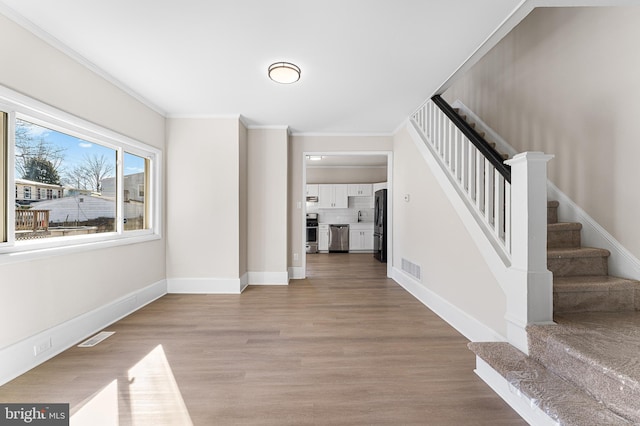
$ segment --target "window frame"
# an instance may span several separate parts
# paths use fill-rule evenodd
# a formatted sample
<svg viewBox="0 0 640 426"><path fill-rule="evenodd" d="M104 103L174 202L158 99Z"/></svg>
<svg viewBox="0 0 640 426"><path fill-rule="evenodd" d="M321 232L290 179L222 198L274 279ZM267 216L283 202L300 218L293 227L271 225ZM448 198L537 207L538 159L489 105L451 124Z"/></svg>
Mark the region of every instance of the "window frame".
<svg viewBox="0 0 640 426"><path fill-rule="evenodd" d="M4 161L6 171L5 182L0 182L3 186L5 210L4 222L0 224L6 231L6 242L0 241L0 264L8 262L24 260L33 257L45 256L53 253L58 254L86 251L88 249L109 247L155 240L162 238L162 169L162 150L70 114L4 87L0 85L0 110L7 113L7 135L4 149L6 154ZM116 231L96 234L56 237L15 241L15 208L9 208L16 203L15 191L8 189L16 187L15 164L15 123L17 118L72 136L116 150ZM123 160L125 151L145 158L148 162L148 201L149 208L146 219L150 225L145 229L124 231L123 186Z"/></svg>

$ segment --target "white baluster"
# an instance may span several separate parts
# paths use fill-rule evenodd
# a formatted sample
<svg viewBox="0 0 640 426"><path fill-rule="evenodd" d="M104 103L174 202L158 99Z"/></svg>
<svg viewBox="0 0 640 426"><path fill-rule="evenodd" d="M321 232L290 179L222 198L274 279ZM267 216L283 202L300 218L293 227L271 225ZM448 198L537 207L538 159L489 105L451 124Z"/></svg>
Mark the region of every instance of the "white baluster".
<svg viewBox="0 0 640 426"><path fill-rule="evenodd" d="M511 184L506 181L504 182L505 188L504 193L505 197L504 202L505 207L504 224L504 240L506 252L510 255L512 251L511 236Z"/></svg>
<svg viewBox="0 0 640 426"><path fill-rule="evenodd" d="M495 169L488 159L485 158L485 177L484 181L485 187L485 219L490 228L495 227L494 208L494 204L495 192L494 181Z"/></svg>
<svg viewBox="0 0 640 426"><path fill-rule="evenodd" d="M495 197L494 202L495 200L494 209L495 225L494 227L495 235L499 241L504 242L504 219L505 215L504 204L504 188L505 180L503 176L499 173L495 173L494 179Z"/></svg>
<svg viewBox="0 0 640 426"><path fill-rule="evenodd" d="M460 156L461 148L461 139L462 135L459 129L457 127L454 129L453 158L454 158L453 162L456 181L460 184L461 182L461 154Z"/></svg>
<svg viewBox="0 0 640 426"><path fill-rule="evenodd" d="M468 161L468 176L469 180L468 185L468 191L471 199L475 205L477 198L477 194L476 190L477 186L476 182L477 174L476 169L477 159L477 149L474 147L469 140L468 145L469 156Z"/></svg>
<svg viewBox="0 0 640 426"><path fill-rule="evenodd" d="M461 179L462 187L465 193L469 196L469 177L470 165L469 156L470 156L468 147L469 143L468 139L462 133L461 138L461 147L462 145L461 154Z"/></svg>
<svg viewBox="0 0 640 426"><path fill-rule="evenodd" d="M476 205L480 213L484 215L485 209L485 204L484 206L485 198L485 160L483 155L474 146L476 161Z"/></svg>

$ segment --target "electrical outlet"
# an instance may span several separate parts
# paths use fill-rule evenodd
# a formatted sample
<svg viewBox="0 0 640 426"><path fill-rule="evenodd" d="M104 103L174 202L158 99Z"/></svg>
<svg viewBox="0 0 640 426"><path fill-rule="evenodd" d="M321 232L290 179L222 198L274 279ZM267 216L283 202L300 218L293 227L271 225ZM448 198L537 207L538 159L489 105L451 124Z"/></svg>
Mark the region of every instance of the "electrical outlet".
<svg viewBox="0 0 640 426"><path fill-rule="evenodd" d="M43 352L50 349L52 346L52 340L53 339L49 338L48 339L43 341L36 345L34 345L34 356L37 356Z"/></svg>

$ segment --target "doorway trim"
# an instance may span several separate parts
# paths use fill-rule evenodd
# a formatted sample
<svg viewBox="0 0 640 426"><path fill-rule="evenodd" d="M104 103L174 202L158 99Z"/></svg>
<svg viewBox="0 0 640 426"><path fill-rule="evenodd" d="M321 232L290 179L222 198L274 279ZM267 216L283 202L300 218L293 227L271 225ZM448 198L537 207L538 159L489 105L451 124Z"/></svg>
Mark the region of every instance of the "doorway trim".
<svg viewBox="0 0 640 426"><path fill-rule="evenodd" d="M310 155L327 156L387 156L387 277L391 277L393 266L393 186L392 178L393 176L393 151L384 151L303 151L300 160L302 164L302 181L301 198L302 202L301 217L302 228L301 237L301 267L303 276L299 278L306 278L306 229L306 195L307 175L306 156Z"/></svg>

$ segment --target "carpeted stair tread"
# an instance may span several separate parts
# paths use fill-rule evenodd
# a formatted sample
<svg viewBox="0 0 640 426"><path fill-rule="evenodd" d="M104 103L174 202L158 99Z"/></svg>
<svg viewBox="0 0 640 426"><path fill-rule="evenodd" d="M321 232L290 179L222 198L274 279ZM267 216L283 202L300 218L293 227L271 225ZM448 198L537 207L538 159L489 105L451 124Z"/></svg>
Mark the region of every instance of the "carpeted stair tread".
<svg viewBox="0 0 640 426"><path fill-rule="evenodd" d="M574 248L549 248L547 251L547 258L553 258L557 259L564 258L578 258L601 257L609 257L610 253L608 250L599 248L585 247L578 247Z"/></svg>
<svg viewBox="0 0 640 426"><path fill-rule="evenodd" d="M592 312L556 315L557 325L534 325L528 327L530 355L549 369L587 391L611 410L630 420L635 424L640 424L640 359L637 354L640 343L640 312Z"/></svg>
<svg viewBox="0 0 640 426"><path fill-rule="evenodd" d="M554 277L571 276L596 276L608 274L608 259L610 252L604 249L583 247L573 247L569 248L547 248L547 269L553 273Z"/></svg>
<svg viewBox="0 0 640 426"><path fill-rule="evenodd" d="M633 424L609 410L575 385L550 371L542 365L507 343L501 342L477 342L469 344L469 348L480 358L506 379L514 390L527 397L550 417L562 425L628 425Z"/></svg>
<svg viewBox="0 0 640 426"><path fill-rule="evenodd" d="M581 234L582 224L573 222L557 222L555 223L547 223L547 248L577 248L581 246Z"/></svg>
<svg viewBox="0 0 640 426"><path fill-rule="evenodd" d="M640 307L640 282L606 275L602 276L595 276L576 276L554 277L553 288L553 312L558 313L601 312L635 311Z"/></svg>
<svg viewBox="0 0 640 426"><path fill-rule="evenodd" d="M578 276L558 277L554 278L553 287L555 291L600 291L603 289L613 289L617 288L626 289L633 289L638 288L640 282L623 278L607 275L605 276Z"/></svg>
<svg viewBox="0 0 640 426"><path fill-rule="evenodd" d="M555 223L547 224L548 231L558 232L561 231L580 231L582 228L582 224L575 222L557 222Z"/></svg>

